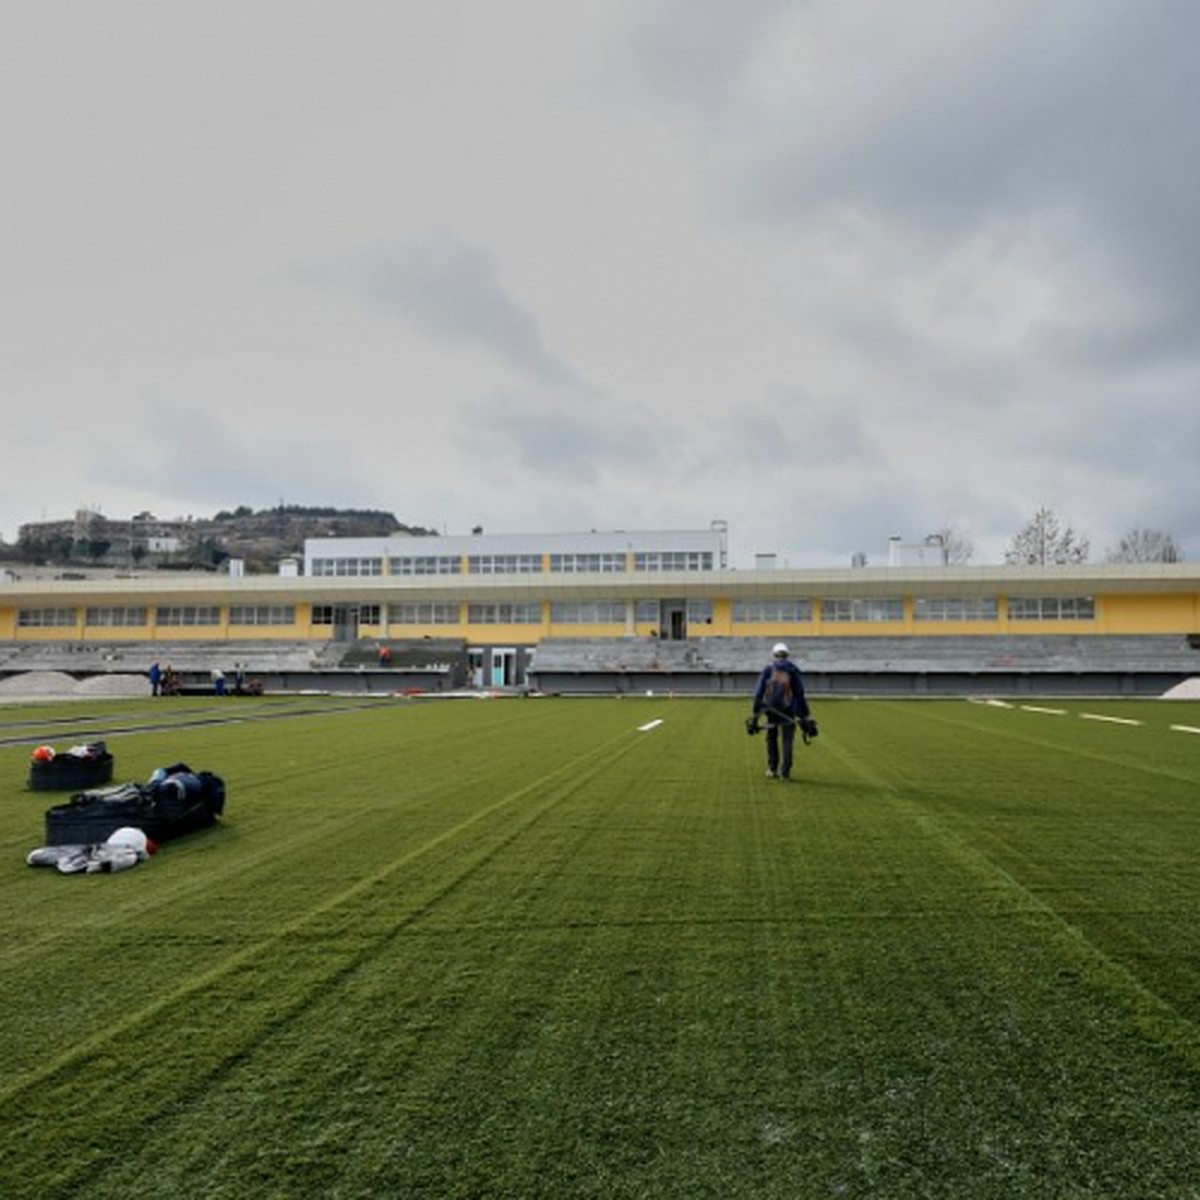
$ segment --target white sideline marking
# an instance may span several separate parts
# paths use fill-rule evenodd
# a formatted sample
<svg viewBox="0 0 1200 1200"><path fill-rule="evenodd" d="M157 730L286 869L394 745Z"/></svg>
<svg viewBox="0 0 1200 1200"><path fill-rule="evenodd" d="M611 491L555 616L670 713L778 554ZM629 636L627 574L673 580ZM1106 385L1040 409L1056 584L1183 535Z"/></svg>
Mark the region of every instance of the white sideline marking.
<svg viewBox="0 0 1200 1200"><path fill-rule="evenodd" d="M1031 712L1058 715L1065 715L1067 710L1025 704L1020 706L1023 710Z"/></svg>
<svg viewBox="0 0 1200 1200"><path fill-rule="evenodd" d="M1139 726L1143 724L1143 721L1132 719L1099 714L1080 713L1081 719L1085 719L1134 726Z"/></svg>
<svg viewBox="0 0 1200 1200"><path fill-rule="evenodd" d="M1200 734L1200 728L1183 725L1171 725L1170 728L1172 731L1176 731L1195 734Z"/></svg>
<svg viewBox="0 0 1200 1200"><path fill-rule="evenodd" d="M1004 708L1011 708L1014 706L1006 701L995 699L988 699L983 702L988 706Z"/></svg>
<svg viewBox="0 0 1200 1200"><path fill-rule="evenodd" d="M643 732L651 730L663 723L663 720L660 718L638 727L638 731Z"/></svg>

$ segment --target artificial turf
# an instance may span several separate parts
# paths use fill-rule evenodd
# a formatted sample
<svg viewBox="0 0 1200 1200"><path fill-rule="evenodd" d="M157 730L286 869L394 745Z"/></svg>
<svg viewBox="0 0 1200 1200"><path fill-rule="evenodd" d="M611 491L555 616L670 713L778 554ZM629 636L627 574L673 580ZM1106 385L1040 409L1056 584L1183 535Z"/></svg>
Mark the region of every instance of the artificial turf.
<svg viewBox="0 0 1200 1200"><path fill-rule="evenodd" d="M1200 734L1200 704L1156 702L983 705L960 701L818 701L822 732L787 784L763 778L763 741L744 734L745 702L683 699L431 701L269 698L0 709L0 912L0 1195L13 1196L1013 1197L1200 1196ZM169 844L148 863L119 875L68 877L24 866L52 797L23 790L31 745L105 736L123 780L181 760L226 779L228 808L219 826Z"/></svg>

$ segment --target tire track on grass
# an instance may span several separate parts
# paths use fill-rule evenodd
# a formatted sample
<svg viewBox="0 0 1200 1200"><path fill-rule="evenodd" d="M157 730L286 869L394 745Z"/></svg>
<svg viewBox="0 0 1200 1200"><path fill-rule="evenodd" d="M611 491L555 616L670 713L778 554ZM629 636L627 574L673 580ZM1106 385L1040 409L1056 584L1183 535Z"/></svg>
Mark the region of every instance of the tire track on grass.
<svg viewBox="0 0 1200 1200"><path fill-rule="evenodd" d="M883 776L838 746L831 749L842 764L907 816L945 852L971 875L1009 895L1013 901L1011 916L1038 929L1063 958L1080 972L1080 977L1111 995L1129 1015L1135 1029L1156 1046L1175 1055L1192 1071L1200 1071L1200 1026L1147 985L1133 971L1090 940L1085 933L1019 881L1015 876L920 804L907 798Z"/></svg>
<svg viewBox="0 0 1200 1200"><path fill-rule="evenodd" d="M332 986L348 976L382 946L422 918L540 820L638 743L636 732L624 731L504 796L281 925L207 969L191 975L177 987L87 1037L0 1090L0 1105L10 1108L23 1098L35 1098L61 1076L82 1074L90 1063L110 1058L113 1043L149 1046L156 1032L187 1027L190 1042L198 1038L197 1019L212 1010L194 1004L185 1021L173 1023L164 1018L174 1009L187 1009L197 997L212 996L219 986L237 976L236 994L251 991L264 1010L262 1015L239 1026L236 1040L218 1014L211 1015L217 1058L186 1087L172 1090L153 1109L160 1113L199 1093L234 1068L244 1058L247 1049L303 1014ZM350 923L361 927L361 915L351 911L355 902L377 889L422 857L476 829L490 817L543 789L550 789L544 802L479 847L457 870L434 884L428 894L388 918L367 938L343 939L343 953L332 939ZM291 1003L276 1007L270 996L275 966L290 945L303 946L308 937L323 954ZM76 1105L82 1119L95 1118L96 1104L89 1098ZM95 1085L101 1092L111 1085L103 1077ZM319 923L330 917L338 918L322 931ZM88 1089L77 1081L81 1098ZM391 904L390 892L380 903Z"/></svg>
<svg viewBox="0 0 1200 1200"><path fill-rule="evenodd" d="M346 702L335 705L276 711L243 712L239 714L217 714L211 709L206 710L204 716L189 716L185 713L182 719L114 725L91 729L82 734L76 729L76 735L95 738L102 735L106 738L122 734L142 734L214 726L257 723L264 721L289 719L295 717L322 717L342 714L378 706L379 700L371 702ZM42 736L22 736L13 738L0 738L0 746L15 746L33 744L45 740ZM196 713L204 710L189 710Z"/></svg>

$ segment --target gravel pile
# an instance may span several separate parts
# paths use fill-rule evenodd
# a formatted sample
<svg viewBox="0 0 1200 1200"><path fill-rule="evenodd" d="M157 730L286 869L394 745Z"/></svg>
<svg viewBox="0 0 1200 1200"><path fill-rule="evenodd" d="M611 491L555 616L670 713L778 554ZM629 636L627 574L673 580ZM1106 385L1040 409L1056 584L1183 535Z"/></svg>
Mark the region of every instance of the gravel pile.
<svg viewBox="0 0 1200 1200"><path fill-rule="evenodd" d="M1200 699L1200 677L1193 677L1184 681L1165 692L1163 698L1168 699Z"/></svg>
<svg viewBox="0 0 1200 1200"><path fill-rule="evenodd" d="M149 695L149 685L144 676L115 674L95 676L82 680L77 680L67 673L55 671L29 671L0 680L0 701L46 699L95 698L118 698Z"/></svg>

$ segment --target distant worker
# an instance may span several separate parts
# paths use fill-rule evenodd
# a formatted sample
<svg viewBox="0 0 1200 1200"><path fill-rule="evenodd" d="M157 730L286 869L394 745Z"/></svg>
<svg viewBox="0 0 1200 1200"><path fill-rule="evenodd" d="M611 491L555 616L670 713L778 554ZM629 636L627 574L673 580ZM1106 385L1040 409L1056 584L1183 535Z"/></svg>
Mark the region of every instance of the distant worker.
<svg viewBox="0 0 1200 1200"><path fill-rule="evenodd" d="M152 696L159 696L163 678L163 673L159 663L155 661L151 665L147 673L150 683Z"/></svg>
<svg viewBox="0 0 1200 1200"><path fill-rule="evenodd" d="M246 678L245 673L245 664L239 661L234 663L234 690L236 695L243 695L245 691Z"/></svg>
<svg viewBox="0 0 1200 1200"><path fill-rule="evenodd" d="M391 650L388 644L384 643L379 646L378 653L378 663L379 667L384 668L390 667L391 663Z"/></svg>
<svg viewBox="0 0 1200 1200"><path fill-rule="evenodd" d="M226 678L224 673L220 668L214 667L211 672L211 677L215 696L223 696L226 694Z"/></svg>
<svg viewBox="0 0 1200 1200"><path fill-rule="evenodd" d="M790 660L788 646L778 642L773 648L771 661L762 670L755 690L750 730L756 731L759 714L766 714L766 733L767 777L788 780L791 774L796 729L799 725L807 739L816 734L816 728L806 699L803 678L799 668Z"/></svg>

